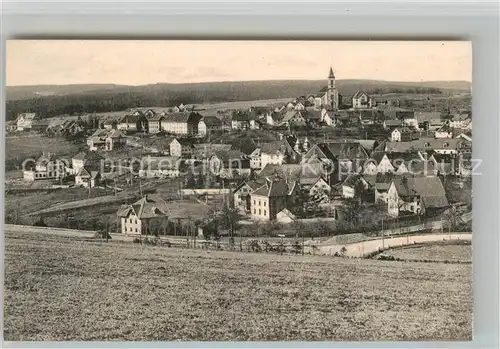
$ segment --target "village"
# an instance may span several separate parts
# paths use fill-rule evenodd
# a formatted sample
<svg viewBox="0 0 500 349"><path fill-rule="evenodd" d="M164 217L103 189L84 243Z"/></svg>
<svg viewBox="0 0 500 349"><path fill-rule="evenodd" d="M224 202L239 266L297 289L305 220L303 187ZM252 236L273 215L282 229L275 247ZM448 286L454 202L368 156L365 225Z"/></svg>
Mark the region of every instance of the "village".
<svg viewBox="0 0 500 349"><path fill-rule="evenodd" d="M22 177L11 181L8 187L11 193L38 185L38 190L71 190L82 187L88 190L88 198L62 207L47 201L45 208L29 216L31 220L51 226L50 220L64 212L66 225L83 207L99 217L99 204L106 207L105 218L95 221L95 228L130 236L188 234L181 222L188 220L189 234L215 239L225 236L232 238L236 230L243 234L258 230L260 235L297 235L297 229L286 228L300 225L303 234L336 235L340 233L384 229L384 225L400 227L418 222L446 220L471 211L472 141L472 116L470 108L458 108L451 103L443 111L427 106L403 107L400 98L377 99L362 90L349 97L337 89L335 72L330 67L324 89L306 96L299 96L281 104L269 105L252 105L247 108L211 110L183 104L166 108L139 108L103 116L90 113L76 117L56 117L49 120L40 118L36 111L19 114L17 120L7 123L7 134L15 137L30 133L52 138L63 137L84 140L84 146L75 154L63 156L48 149L40 149L39 158L26 159L15 168L22 170Z"/></svg>

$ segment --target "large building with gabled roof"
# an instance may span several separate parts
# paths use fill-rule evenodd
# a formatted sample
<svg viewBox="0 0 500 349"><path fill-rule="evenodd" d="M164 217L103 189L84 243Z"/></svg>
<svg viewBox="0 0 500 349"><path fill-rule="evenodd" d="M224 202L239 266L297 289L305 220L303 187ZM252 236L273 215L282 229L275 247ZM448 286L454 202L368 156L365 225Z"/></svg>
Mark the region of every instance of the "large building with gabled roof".
<svg viewBox="0 0 500 349"><path fill-rule="evenodd" d="M167 225L169 215L169 209L167 203L159 197L154 195L146 195L138 201L119 210L117 214L121 224L121 233L130 235L151 234L153 225Z"/></svg>

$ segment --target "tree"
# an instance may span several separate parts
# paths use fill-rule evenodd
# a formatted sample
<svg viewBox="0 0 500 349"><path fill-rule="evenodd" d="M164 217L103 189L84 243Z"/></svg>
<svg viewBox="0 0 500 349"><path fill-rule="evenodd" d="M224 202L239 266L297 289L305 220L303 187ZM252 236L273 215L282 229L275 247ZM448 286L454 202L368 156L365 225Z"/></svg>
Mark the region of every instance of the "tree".
<svg viewBox="0 0 500 349"><path fill-rule="evenodd" d="M222 213L222 224L225 229L229 229L230 231L230 242L232 246L234 243L234 231L240 218L240 216L239 212L236 208L232 208L225 206L224 207Z"/></svg>
<svg viewBox="0 0 500 349"><path fill-rule="evenodd" d="M342 205L340 208L342 215L344 221L350 224L357 224L359 220L360 210L361 212L362 206L360 200L356 198L349 198L345 200L344 200Z"/></svg>

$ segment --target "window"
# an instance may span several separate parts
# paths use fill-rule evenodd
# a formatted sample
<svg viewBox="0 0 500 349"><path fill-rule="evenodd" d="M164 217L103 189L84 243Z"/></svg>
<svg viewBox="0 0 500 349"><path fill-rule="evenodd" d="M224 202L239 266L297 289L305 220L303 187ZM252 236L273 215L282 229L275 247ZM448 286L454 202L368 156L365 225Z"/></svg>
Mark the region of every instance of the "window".
<svg viewBox="0 0 500 349"><path fill-rule="evenodd" d="M264 215L267 216L267 213L265 209L264 211Z"/></svg>
<svg viewBox="0 0 500 349"><path fill-rule="evenodd" d="M130 218L129 222L132 223L132 218Z"/></svg>
<svg viewBox="0 0 500 349"><path fill-rule="evenodd" d="M137 224L137 219L135 219L135 224Z"/></svg>
<svg viewBox="0 0 500 349"><path fill-rule="evenodd" d="M136 234L138 231L138 229L136 227L135 230Z"/></svg>
<svg viewBox="0 0 500 349"><path fill-rule="evenodd" d="M261 206L261 201L259 199L259 206Z"/></svg>
<svg viewBox="0 0 500 349"><path fill-rule="evenodd" d="M264 200L264 207L266 207L266 202Z"/></svg>
<svg viewBox="0 0 500 349"><path fill-rule="evenodd" d="M254 208L253 213L256 214L256 209L255 210Z"/></svg>
<svg viewBox="0 0 500 349"><path fill-rule="evenodd" d="M259 215L261 215L261 210L259 208Z"/></svg>
<svg viewBox="0 0 500 349"><path fill-rule="evenodd" d="M254 199L253 204L256 205L256 201Z"/></svg>

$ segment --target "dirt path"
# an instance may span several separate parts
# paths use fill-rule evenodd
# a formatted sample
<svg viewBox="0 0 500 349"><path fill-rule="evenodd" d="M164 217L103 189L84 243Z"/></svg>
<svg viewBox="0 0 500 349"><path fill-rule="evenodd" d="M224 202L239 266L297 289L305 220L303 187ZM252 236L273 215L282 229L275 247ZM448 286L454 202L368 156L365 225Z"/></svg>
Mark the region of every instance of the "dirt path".
<svg viewBox="0 0 500 349"><path fill-rule="evenodd" d="M340 253L341 249L345 246L345 256L360 258L385 248L399 246L412 245L410 244L429 242L435 242L447 240L465 240L472 241L472 233L447 233L445 234L435 234L395 237L394 236L381 239L370 240L361 242L343 245L324 245L319 247L321 253L329 255L333 255L337 252Z"/></svg>

